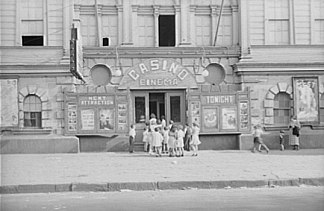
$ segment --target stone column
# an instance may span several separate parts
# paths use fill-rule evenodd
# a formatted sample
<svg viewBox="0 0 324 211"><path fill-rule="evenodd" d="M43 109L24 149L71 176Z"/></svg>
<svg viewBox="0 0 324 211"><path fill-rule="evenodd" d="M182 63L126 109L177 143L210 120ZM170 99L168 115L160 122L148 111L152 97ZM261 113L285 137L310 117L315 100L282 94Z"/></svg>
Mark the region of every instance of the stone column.
<svg viewBox="0 0 324 211"><path fill-rule="evenodd" d="M159 17L159 6L153 6L154 12L153 11L154 15L154 45L155 47L159 47L159 19L158 21Z"/></svg>
<svg viewBox="0 0 324 211"><path fill-rule="evenodd" d="M178 5L174 5L175 13L175 45L176 47L179 46L180 30L180 28L179 28L181 24L180 21L180 6Z"/></svg>
<svg viewBox="0 0 324 211"><path fill-rule="evenodd" d="M215 5L210 5L211 11L211 24L212 22L211 26L212 24L211 28L212 32L211 35L212 33L211 39L211 43L213 43L215 38L216 31L217 25L217 6Z"/></svg>
<svg viewBox="0 0 324 211"><path fill-rule="evenodd" d="M140 6L136 5L132 5L132 29L130 33L130 42L134 44L134 45L138 45L138 32L137 28L138 20L137 22L138 12L138 7Z"/></svg>
<svg viewBox="0 0 324 211"><path fill-rule="evenodd" d="M62 0L63 12L63 34L62 32L63 40L63 57L69 56L69 47L70 43L69 43L71 36L72 19L73 15L74 5L74 0L64 0L63 2Z"/></svg>
<svg viewBox="0 0 324 211"><path fill-rule="evenodd" d="M122 17L123 11L123 7L124 6L120 5L115 6L117 7L118 17L118 40L117 45L121 45L123 41L122 37L123 31L122 24L123 26L123 15Z"/></svg>
<svg viewBox="0 0 324 211"><path fill-rule="evenodd" d="M190 28L189 39L192 45L195 46L196 46L196 42L195 38L196 40L196 35L195 31L196 29L195 25L196 25L195 21L195 17L196 5L191 5L190 8Z"/></svg>
<svg viewBox="0 0 324 211"><path fill-rule="evenodd" d="M182 46L187 46L191 44L188 41L188 20L190 21L190 19L188 19L188 8L187 0L181 0L181 5L180 3L181 11L181 17L180 21L181 21L180 25L181 31L180 38L181 36L179 45Z"/></svg>
<svg viewBox="0 0 324 211"><path fill-rule="evenodd" d="M240 16L240 21L241 19L240 26L240 38L239 40L241 48L241 58L249 58L250 51L249 24L249 17L248 4L248 0L241 0L240 2L239 0Z"/></svg>
<svg viewBox="0 0 324 211"><path fill-rule="evenodd" d="M131 21L131 17L130 6L131 2L128 0L123 0L123 11L122 18L123 16L122 22L123 28L123 32L122 36L123 38L122 45L124 46L130 45L134 44L130 42L130 31L132 23Z"/></svg>
<svg viewBox="0 0 324 211"><path fill-rule="evenodd" d="M232 43L233 45L237 45L239 44L239 40L238 36L239 32L238 30L239 28L238 19L238 7L237 5L233 5L231 6L232 10Z"/></svg>

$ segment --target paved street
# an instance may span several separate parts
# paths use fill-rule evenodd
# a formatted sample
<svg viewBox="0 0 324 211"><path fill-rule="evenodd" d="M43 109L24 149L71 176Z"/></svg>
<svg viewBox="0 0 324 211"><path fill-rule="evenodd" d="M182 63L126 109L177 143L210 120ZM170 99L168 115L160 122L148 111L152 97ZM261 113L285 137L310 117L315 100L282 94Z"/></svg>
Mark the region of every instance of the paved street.
<svg viewBox="0 0 324 211"><path fill-rule="evenodd" d="M91 153L69 154L14 154L1 156L1 170L2 176L1 180L2 192L9 193L69 191L108 191L114 191L122 189L147 190L156 189L176 189L186 187L211 188L220 188L228 186L237 187L245 186L249 187L266 186L272 181L278 181L273 185L297 185L301 178L315 179L323 184L324 172L324 149L316 150L286 151L273 151L269 154L263 153L252 153L248 151L200 151L198 157L192 157L190 153L186 151L186 156L181 158L159 157L150 156L140 152L131 154L127 153ZM9 190L2 188L9 186ZM301 182L307 184L308 180Z"/></svg>
<svg viewBox="0 0 324 211"><path fill-rule="evenodd" d="M8 194L2 195L2 211L13 211L64 210L74 210L83 211L94 210L98 211L103 210L133 210L131 211L144 210L219 210L234 211L238 210L242 211L247 210L267 210L320 211L324 210L324 187L305 187L265 188L237 189L216 190L214 189L206 190L184 190L148 191L110 192L78 192L42 194Z"/></svg>

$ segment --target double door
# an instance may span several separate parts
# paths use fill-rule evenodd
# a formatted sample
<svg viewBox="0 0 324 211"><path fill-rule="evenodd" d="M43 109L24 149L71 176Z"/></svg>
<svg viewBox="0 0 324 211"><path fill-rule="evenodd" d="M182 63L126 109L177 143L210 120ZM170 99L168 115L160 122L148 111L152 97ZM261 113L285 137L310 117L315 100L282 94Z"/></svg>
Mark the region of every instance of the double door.
<svg viewBox="0 0 324 211"><path fill-rule="evenodd" d="M147 90L143 91L132 91L133 113L133 117L132 122L134 122L136 126L137 132L137 139L141 139L143 128L145 127L145 123L149 121L151 114L154 114L158 120L161 120L161 117L164 116L167 123L167 125L171 119L175 124L180 124L184 125L185 121L185 90L170 90L152 91Z"/></svg>

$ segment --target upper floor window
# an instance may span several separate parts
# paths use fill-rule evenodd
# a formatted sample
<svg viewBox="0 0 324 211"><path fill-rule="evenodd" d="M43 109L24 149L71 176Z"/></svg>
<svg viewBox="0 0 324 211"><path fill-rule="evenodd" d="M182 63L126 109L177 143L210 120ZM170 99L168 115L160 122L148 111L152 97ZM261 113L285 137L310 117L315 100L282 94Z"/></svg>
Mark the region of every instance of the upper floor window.
<svg viewBox="0 0 324 211"><path fill-rule="evenodd" d="M95 15L83 14L81 16L80 14L81 24L81 28L82 44L85 46L96 46L97 42L96 26Z"/></svg>
<svg viewBox="0 0 324 211"><path fill-rule="evenodd" d="M175 16L173 15L160 15L159 18L159 46L175 46Z"/></svg>
<svg viewBox="0 0 324 211"><path fill-rule="evenodd" d="M43 28L43 1L35 0L21 0L21 31L22 39L21 41L23 46L43 46L44 44L43 36L44 32Z"/></svg>
<svg viewBox="0 0 324 211"><path fill-rule="evenodd" d="M274 101L274 124L277 125L288 125L290 120L290 99L290 95L284 92L280 92L275 96Z"/></svg>
<svg viewBox="0 0 324 211"><path fill-rule="evenodd" d="M194 43L198 46L211 46L211 42L212 38L211 33L211 19L210 15L196 15L195 18L195 23L196 39L196 43Z"/></svg>
<svg viewBox="0 0 324 211"><path fill-rule="evenodd" d="M289 44L289 4L288 0L267 0L268 9L268 27L269 33L268 38L269 36L268 44L277 45L284 45Z"/></svg>
<svg viewBox="0 0 324 211"><path fill-rule="evenodd" d="M314 14L314 44L324 44L324 2L321 0L314 0L314 6L313 8L315 9Z"/></svg>
<svg viewBox="0 0 324 211"><path fill-rule="evenodd" d="M138 32L139 46L146 47L153 47L154 45L154 16L152 15L139 15L137 24Z"/></svg>
<svg viewBox="0 0 324 211"><path fill-rule="evenodd" d="M24 112L24 127L40 128L42 127L41 122L41 116L42 110L41 101L39 97L35 95L28 95L24 100L23 110Z"/></svg>

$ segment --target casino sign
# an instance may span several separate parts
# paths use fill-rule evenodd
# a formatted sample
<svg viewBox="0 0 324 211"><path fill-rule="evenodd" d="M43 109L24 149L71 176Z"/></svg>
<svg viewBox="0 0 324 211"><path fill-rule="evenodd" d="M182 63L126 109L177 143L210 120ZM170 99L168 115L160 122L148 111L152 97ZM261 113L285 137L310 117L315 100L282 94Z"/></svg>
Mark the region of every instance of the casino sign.
<svg viewBox="0 0 324 211"><path fill-rule="evenodd" d="M195 78L191 72L186 68L177 62L171 59L157 59L149 59L137 64L129 69L124 76L120 82L119 89L128 89L126 88L135 89L168 89L191 88L198 88Z"/></svg>

